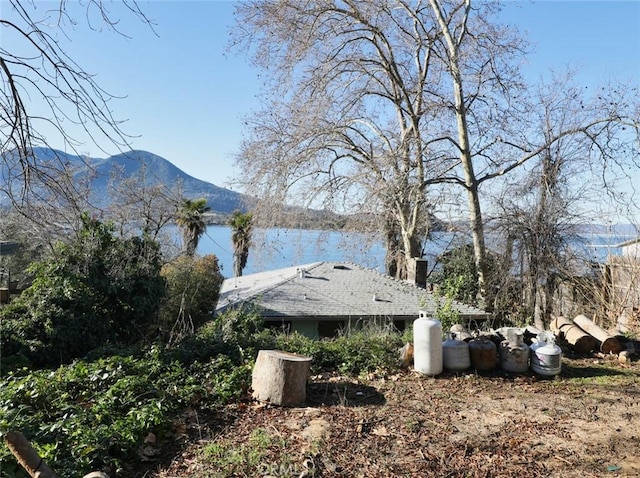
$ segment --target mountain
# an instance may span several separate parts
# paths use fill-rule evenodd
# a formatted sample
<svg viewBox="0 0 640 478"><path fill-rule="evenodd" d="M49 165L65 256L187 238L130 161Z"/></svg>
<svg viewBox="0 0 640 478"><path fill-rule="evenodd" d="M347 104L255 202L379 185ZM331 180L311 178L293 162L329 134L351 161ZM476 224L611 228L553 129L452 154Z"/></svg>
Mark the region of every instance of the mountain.
<svg viewBox="0 0 640 478"><path fill-rule="evenodd" d="M90 194L95 203L103 207L110 202L109 184L114 177L130 178L142 172L142 168L146 168L144 172L145 183L148 185L163 184L169 187L181 183L183 188L184 196L191 199L205 198L213 213L228 214L236 210L246 210L243 202L246 197L240 193L200 180L189 175L161 156L143 150L135 150L109 157L105 159L99 158L82 157L47 148L34 148L34 154L36 161L44 164L54 160L67 166L78 179L90 177ZM3 170L2 175L2 181L9 175ZM3 169L7 161L3 161Z"/></svg>

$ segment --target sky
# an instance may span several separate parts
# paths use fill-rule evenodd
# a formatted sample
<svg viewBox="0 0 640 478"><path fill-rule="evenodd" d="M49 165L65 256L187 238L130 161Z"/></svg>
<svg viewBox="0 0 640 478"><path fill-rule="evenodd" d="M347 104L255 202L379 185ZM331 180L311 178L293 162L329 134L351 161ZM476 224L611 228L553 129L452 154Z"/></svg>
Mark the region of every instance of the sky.
<svg viewBox="0 0 640 478"><path fill-rule="evenodd" d="M127 37L108 31L92 31L80 14L76 27L66 29L67 38L58 35L58 39L71 58L94 77L106 91L121 98L110 103L116 119L127 120L122 126L124 131L136 137L131 140L131 148L149 151L165 158L192 176L225 187L230 187L230 181L236 173L232 165L243 136L243 118L257 110L261 81L258 71L250 66L247 58L227 52L229 29L233 24L234 2L209 0L192 1L166 0L138 1L140 7L154 24L153 30L119 7L118 1L109 7L122 22L117 26ZM640 82L640 1L536 1L504 1L503 20L518 27L533 44L535 50L525 68L526 75L533 78L568 65L582 69L579 77L586 85L593 86L612 77ZM108 156L88 140L77 150L92 157ZM32 0L41 14L56 6L57 2ZM13 14L8 0L0 0L0 14L4 19ZM83 140L81 133L74 133L74 138ZM71 0L68 4L76 8L76 0Z"/></svg>

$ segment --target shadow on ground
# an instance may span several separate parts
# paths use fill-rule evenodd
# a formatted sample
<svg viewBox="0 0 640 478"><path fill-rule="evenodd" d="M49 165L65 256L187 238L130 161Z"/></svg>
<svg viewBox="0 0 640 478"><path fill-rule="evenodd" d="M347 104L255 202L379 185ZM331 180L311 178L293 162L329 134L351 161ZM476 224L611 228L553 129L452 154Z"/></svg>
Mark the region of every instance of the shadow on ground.
<svg viewBox="0 0 640 478"><path fill-rule="evenodd" d="M320 381L307 384L307 398L306 403L310 406L317 406L322 405L329 406L338 405L350 407L355 407L373 405L383 405L386 401L384 395L373 387L361 384L344 381Z"/></svg>

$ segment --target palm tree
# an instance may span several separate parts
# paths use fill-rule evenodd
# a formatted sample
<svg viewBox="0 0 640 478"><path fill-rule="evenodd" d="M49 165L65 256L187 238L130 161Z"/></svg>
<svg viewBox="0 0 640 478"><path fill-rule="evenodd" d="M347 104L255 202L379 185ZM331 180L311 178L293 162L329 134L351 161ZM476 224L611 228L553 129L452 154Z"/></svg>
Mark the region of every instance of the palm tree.
<svg viewBox="0 0 640 478"><path fill-rule="evenodd" d="M243 213L240 211L235 211L229 220L229 225L232 229L232 241L234 249L234 275L237 277L242 276L243 269L245 268L248 259L253 226L252 213Z"/></svg>
<svg viewBox="0 0 640 478"><path fill-rule="evenodd" d="M206 225L202 215L211 209L206 204L207 202L205 198L195 199L197 200L183 199L177 211L176 223L181 230L184 250L186 255L192 257L194 256L200 239L206 230Z"/></svg>

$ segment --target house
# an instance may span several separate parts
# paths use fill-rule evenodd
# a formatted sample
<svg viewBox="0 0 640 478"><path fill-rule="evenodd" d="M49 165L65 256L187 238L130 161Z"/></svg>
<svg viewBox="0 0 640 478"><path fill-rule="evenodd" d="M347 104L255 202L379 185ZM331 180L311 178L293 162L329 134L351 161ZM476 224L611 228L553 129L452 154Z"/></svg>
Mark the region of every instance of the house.
<svg viewBox="0 0 640 478"><path fill-rule="evenodd" d="M623 257L631 257L635 258L640 259L640 237L618 244L612 247L621 249Z"/></svg>
<svg viewBox="0 0 640 478"><path fill-rule="evenodd" d="M226 279L222 286L216 311L217 315L228 309L252 303L258 305L268 326L280 327L314 338L333 336L340 330L348 331L359 328L367 321L382 324L393 324L398 330L402 330L416 319L420 310L424 310L428 315L435 316L439 303L432 293L412 282L401 281L352 263L336 262L318 262L310 264ZM490 316L482 310L454 302L453 307L460 312L462 321L485 320Z"/></svg>
<svg viewBox="0 0 640 478"><path fill-rule="evenodd" d="M621 250L621 256L610 255L605 266L606 298L608 308L607 315L615 319L617 323L613 324L619 331L637 333L640 329L640 238L636 238L613 246Z"/></svg>

